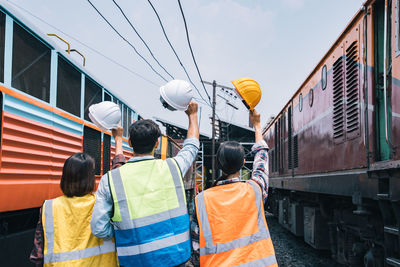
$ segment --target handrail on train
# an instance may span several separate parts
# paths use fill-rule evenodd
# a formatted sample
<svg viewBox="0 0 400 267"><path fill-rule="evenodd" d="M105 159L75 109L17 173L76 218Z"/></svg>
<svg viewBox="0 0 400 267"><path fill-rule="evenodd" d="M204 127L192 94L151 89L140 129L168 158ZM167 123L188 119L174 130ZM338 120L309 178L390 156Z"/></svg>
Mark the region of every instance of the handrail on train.
<svg viewBox="0 0 400 267"><path fill-rule="evenodd" d="M69 42L68 42L64 39L56 34L52 33L48 33L47 35L50 36L54 36L61 40L62 41L67 44L68 48L66 51L69 53L67 54L70 54L70 50L71 51Z"/></svg>
<svg viewBox="0 0 400 267"><path fill-rule="evenodd" d="M70 52L75 52L79 54L83 59L83 66L85 66L85 61L86 61L85 57L82 53L75 49L71 49Z"/></svg>

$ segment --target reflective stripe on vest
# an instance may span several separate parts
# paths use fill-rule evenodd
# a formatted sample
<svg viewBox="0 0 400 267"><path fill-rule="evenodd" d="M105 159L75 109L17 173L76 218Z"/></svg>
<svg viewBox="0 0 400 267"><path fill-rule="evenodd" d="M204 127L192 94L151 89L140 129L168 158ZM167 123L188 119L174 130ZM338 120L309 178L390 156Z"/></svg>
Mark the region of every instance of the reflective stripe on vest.
<svg viewBox="0 0 400 267"><path fill-rule="evenodd" d="M111 171L116 195L116 200L118 201L122 222L113 222L116 228L123 230L146 226L152 224L156 223L172 218L178 217L187 214L187 209L183 193L183 189L180 176L171 158L166 160L172 176L176 191L179 207L174 209L169 210L159 213L141 218L131 219L130 213L120 172L118 168Z"/></svg>
<svg viewBox="0 0 400 267"><path fill-rule="evenodd" d="M45 220L46 240L47 253L44 254L44 263L61 262L75 260L95 256L102 254L113 252L115 251L115 244L110 240L104 240L104 244L99 246L87 248L86 249L71 251L56 253L54 253L54 242L55 238L54 233L53 203L53 198L52 200L47 200L44 205Z"/></svg>
<svg viewBox="0 0 400 267"><path fill-rule="evenodd" d="M144 217L132 219L128 205L127 197L125 191L120 171L120 167L111 171L112 181L115 192L115 201L118 202L121 219L121 221L115 221L113 222L115 230L127 230L147 226L168 220L172 218L176 218L187 214L187 210L182 181L177 168L171 159L167 159L166 162L167 163L172 176L178 202L178 207L158 213ZM137 255L155 251L185 242L190 239L190 234L189 229L186 232L170 236L145 243L131 246L118 246L118 240L116 240L117 244L117 252L118 256L126 256Z"/></svg>
<svg viewBox="0 0 400 267"><path fill-rule="evenodd" d="M203 256L221 253L240 248L259 241L266 240L270 238L269 232L264 223L264 212L262 208L260 187L253 181L249 180L248 182L251 186L255 194L257 213L258 232L250 235L241 237L225 243L213 245L213 238L209 219L207 213L204 196L204 191L197 196L197 205L198 217L201 223L201 228L205 243L205 246L200 248L200 257ZM276 260L275 255L270 255L270 256L246 263L238 266L267 266L276 264Z"/></svg>

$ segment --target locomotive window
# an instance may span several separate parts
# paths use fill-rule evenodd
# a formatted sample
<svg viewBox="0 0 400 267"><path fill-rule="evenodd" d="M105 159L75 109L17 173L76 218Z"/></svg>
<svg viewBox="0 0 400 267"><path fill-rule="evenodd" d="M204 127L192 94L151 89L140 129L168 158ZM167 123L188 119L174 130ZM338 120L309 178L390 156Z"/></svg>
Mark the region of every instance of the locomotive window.
<svg viewBox="0 0 400 267"><path fill-rule="evenodd" d="M13 24L13 42L12 65L12 77L11 86L44 101L49 102L50 88L50 70L51 50L39 40L26 30L16 23Z"/></svg>
<svg viewBox="0 0 400 267"><path fill-rule="evenodd" d="M322 69L321 76L321 84L322 90L325 90L327 85L327 67L325 64Z"/></svg>
<svg viewBox="0 0 400 267"><path fill-rule="evenodd" d="M127 136L127 108L124 104L123 107L123 119L122 123L123 127L123 135L126 136Z"/></svg>
<svg viewBox="0 0 400 267"><path fill-rule="evenodd" d="M92 157L95 161L95 173L96 175L100 175L101 171L101 133L98 131L86 126L84 126L83 139L83 152L86 153Z"/></svg>
<svg viewBox="0 0 400 267"><path fill-rule="evenodd" d="M299 107L299 111L301 112L303 108L303 97L302 93L300 93L299 98L299 105L298 103Z"/></svg>
<svg viewBox="0 0 400 267"><path fill-rule="evenodd" d="M3 110L2 111L3 107L3 94L4 93L0 92L0 152L1 150L1 142L2 144L1 140L2 132L1 133L2 127L2 116L3 118L2 114Z"/></svg>
<svg viewBox="0 0 400 267"><path fill-rule="evenodd" d="M118 99L114 96L113 95L113 100L112 101L117 104L118 104Z"/></svg>
<svg viewBox="0 0 400 267"><path fill-rule="evenodd" d="M86 77L85 78L85 90L84 115L84 119L90 121L90 119L88 115L89 107L93 104L94 104L98 103L102 101L102 88L90 79Z"/></svg>
<svg viewBox="0 0 400 267"><path fill-rule="evenodd" d="M129 136L129 128L132 123L132 111L130 110L128 110L128 120L127 129L128 133L127 136Z"/></svg>
<svg viewBox="0 0 400 267"><path fill-rule="evenodd" d="M80 111L81 103L81 73L76 69L73 66L60 56L58 57L57 90L57 107L58 107L79 117L81 113Z"/></svg>
<svg viewBox="0 0 400 267"><path fill-rule="evenodd" d="M4 82L4 61L5 43L5 14L2 12L0 12L0 82Z"/></svg>
<svg viewBox="0 0 400 267"><path fill-rule="evenodd" d="M104 101L111 101L111 96L107 93L105 91L104 96Z"/></svg>
<svg viewBox="0 0 400 267"><path fill-rule="evenodd" d="M110 169L110 161L111 157L110 156L111 138L109 135L105 134L104 133L103 142L103 174L107 173Z"/></svg>
<svg viewBox="0 0 400 267"><path fill-rule="evenodd" d="M309 99L309 106L312 107L314 98L314 90L311 88L308 95Z"/></svg>

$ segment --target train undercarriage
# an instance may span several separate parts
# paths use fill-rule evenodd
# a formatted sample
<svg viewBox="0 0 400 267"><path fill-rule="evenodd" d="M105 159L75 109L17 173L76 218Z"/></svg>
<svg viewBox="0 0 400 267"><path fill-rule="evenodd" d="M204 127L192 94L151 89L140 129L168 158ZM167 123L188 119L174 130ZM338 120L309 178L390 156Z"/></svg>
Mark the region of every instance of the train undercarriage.
<svg viewBox="0 0 400 267"><path fill-rule="evenodd" d="M328 194L320 180L314 178L314 182L323 193L295 190L300 187L301 182L289 183L288 180L272 178L269 198L266 207L267 211L273 214L279 219L279 223L296 236L303 236L305 242L317 250L330 250L332 258L339 263L348 266L365 266L369 267L400 266L400 235L399 231L400 219L400 204L399 200L400 168L389 168L384 168L366 172L366 175L358 175L359 183L349 183L349 188L353 191L353 195L346 195ZM369 189L376 197L365 197L366 193L353 189L362 187L363 180L370 180ZM335 186L343 186L338 178L338 185L331 184L331 193L335 191ZM311 185L310 190L316 191ZM287 179L302 179L293 177ZM279 188L272 186L279 184ZM334 176L332 183L336 182Z"/></svg>

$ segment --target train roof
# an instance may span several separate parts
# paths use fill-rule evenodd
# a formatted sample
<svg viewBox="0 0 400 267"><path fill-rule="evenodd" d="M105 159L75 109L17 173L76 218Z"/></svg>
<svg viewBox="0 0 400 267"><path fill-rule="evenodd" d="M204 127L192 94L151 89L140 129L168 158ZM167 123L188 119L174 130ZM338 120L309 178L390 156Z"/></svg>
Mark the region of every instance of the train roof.
<svg viewBox="0 0 400 267"><path fill-rule="evenodd" d="M263 130L263 134L273 125L274 125L278 118L279 118L279 114L280 114L287 108L290 103L290 100L294 99L294 98L309 81L311 78L324 63L328 57L329 55L334 49L340 43L344 37L345 34L351 30L351 28L363 13L366 7L370 5L375 0L366 0L358 11L353 17L342 32L329 48L329 49L317 64L304 81L295 92L291 98L277 114L273 120L268 122L268 123Z"/></svg>
<svg viewBox="0 0 400 267"><path fill-rule="evenodd" d="M103 88L108 91L122 102L127 106L133 110L140 116L139 112L129 104L127 102L124 98L111 88L113 88L112 86L108 86L97 78L95 74L86 69L81 68L82 63L77 61L66 52L55 40L51 38L45 33L36 26L25 19L26 16L19 11L17 6L15 6L10 2L4 2L0 4L0 9L12 17L16 21L26 28L44 43L56 51L73 64L75 68L76 68L97 83Z"/></svg>

